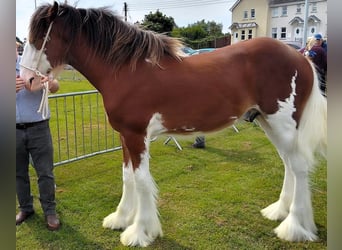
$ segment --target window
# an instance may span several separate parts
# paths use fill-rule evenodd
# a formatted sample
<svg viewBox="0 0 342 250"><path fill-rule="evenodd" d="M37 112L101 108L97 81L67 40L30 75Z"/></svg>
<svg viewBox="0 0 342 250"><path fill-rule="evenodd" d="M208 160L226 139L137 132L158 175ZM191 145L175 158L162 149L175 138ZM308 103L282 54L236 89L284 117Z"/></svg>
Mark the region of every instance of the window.
<svg viewBox="0 0 342 250"><path fill-rule="evenodd" d="M279 16L278 12L278 8L276 7L274 8L272 8L272 17L278 17Z"/></svg>
<svg viewBox="0 0 342 250"><path fill-rule="evenodd" d="M241 40L245 40L245 30L241 30Z"/></svg>
<svg viewBox="0 0 342 250"><path fill-rule="evenodd" d="M286 39L286 27L282 27L281 30L280 38L282 39Z"/></svg>
<svg viewBox="0 0 342 250"><path fill-rule="evenodd" d="M311 27L310 31L311 35L313 35L317 32L316 31L315 27Z"/></svg>
<svg viewBox="0 0 342 250"><path fill-rule="evenodd" d="M235 37L237 40L238 36L238 32L235 33Z"/></svg>
<svg viewBox="0 0 342 250"><path fill-rule="evenodd" d="M253 30L251 29L249 29L248 32L248 39L252 39Z"/></svg>
<svg viewBox="0 0 342 250"><path fill-rule="evenodd" d="M300 29L298 27L295 31L295 32L298 36L300 33Z"/></svg>
<svg viewBox="0 0 342 250"><path fill-rule="evenodd" d="M272 28L272 38L277 39L277 28Z"/></svg>
<svg viewBox="0 0 342 250"><path fill-rule="evenodd" d="M287 6L283 6L282 9L282 16L287 16Z"/></svg>
<svg viewBox="0 0 342 250"><path fill-rule="evenodd" d="M317 3L312 3L311 10L312 13L316 13L317 11Z"/></svg>
<svg viewBox="0 0 342 250"><path fill-rule="evenodd" d="M299 4L297 5L296 14L300 14L301 12L301 4Z"/></svg>
<svg viewBox="0 0 342 250"><path fill-rule="evenodd" d="M251 9L251 18L255 18L255 9Z"/></svg>
<svg viewBox="0 0 342 250"><path fill-rule="evenodd" d="M243 18L246 19L248 18L248 11L244 11Z"/></svg>

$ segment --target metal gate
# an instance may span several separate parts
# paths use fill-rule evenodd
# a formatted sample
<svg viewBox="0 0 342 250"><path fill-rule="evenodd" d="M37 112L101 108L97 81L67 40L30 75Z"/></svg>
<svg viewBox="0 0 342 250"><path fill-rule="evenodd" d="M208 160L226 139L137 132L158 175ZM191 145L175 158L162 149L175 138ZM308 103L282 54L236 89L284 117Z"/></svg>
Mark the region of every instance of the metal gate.
<svg viewBox="0 0 342 250"><path fill-rule="evenodd" d="M104 109L101 95L95 90L79 92L64 94L49 95L49 103L51 115L50 126L54 148L54 165L56 166L82 159L103 153L120 150L121 147L118 133L113 130L108 122L107 116Z"/></svg>

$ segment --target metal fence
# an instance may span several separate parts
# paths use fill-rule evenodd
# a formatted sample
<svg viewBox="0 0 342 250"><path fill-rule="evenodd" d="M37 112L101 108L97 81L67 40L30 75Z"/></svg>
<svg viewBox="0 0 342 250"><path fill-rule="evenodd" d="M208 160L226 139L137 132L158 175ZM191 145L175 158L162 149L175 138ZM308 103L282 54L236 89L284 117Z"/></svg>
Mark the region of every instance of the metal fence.
<svg viewBox="0 0 342 250"><path fill-rule="evenodd" d="M58 78L56 78L60 81L70 81L75 82L80 81L87 80L81 73L76 70L71 66L70 65L66 65L62 74L58 75Z"/></svg>
<svg viewBox="0 0 342 250"><path fill-rule="evenodd" d="M118 133L113 130L108 122L107 116L104 109L101 95L96 90L63 94L49 95L49 103L51 114L50 125L54 148L54 165L56 166L82 159L103 153L120 150L121 147Z"/></svg>

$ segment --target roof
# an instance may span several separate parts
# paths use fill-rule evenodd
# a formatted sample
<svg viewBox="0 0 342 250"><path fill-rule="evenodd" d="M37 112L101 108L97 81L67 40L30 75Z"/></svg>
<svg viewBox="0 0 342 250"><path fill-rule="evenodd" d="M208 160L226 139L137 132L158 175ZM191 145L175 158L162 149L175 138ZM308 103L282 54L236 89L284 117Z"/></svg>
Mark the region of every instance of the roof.
<svg viewBox="0 0 342 250"><path fill-rule="evenodd" d="M298 22L300 24L304 23L304 20L300 17L297 16L295 17L290 21L289 20L289 24L291 24L291 25L296 22Z"/></svg>
<svg viewBox="0 0 342 250"><path fill-rule="evenodd" d="M241 2L241 0L237 0L232 6L229 10L232 12L237 5Z"/></svg>
<svg viewBox="0 0 342 250"><path fill-rule="evenodd" d="M312 20L313 22L318 23L322 21L317 17L315 15L311 15L308 17L308 21Z"/></svg>
<svg viewBox="0 0 342 250"><path fill-rule="evenodd" d="M269 5L277 5L281 4L296 3L301 3L305 1L303 0L269 0Z"/></svg>
<svg viewBox="0 0 342 250"><path fill-rule="evenodd" d="M232 24L229 28L229 29L233 29L236 28L234 29L250 28L256 27L259 25L255 22L241 23L238 23L236 22Z"/></svg>

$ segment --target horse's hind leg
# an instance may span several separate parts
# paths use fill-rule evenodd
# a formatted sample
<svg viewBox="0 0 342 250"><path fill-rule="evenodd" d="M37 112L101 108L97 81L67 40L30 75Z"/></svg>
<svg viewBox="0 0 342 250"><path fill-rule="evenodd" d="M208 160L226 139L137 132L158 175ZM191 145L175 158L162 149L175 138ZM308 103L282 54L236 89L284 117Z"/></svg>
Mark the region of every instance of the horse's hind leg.
<svg viewBox="0 0 342 250"><path fill-rule="evenodd" d="M291 168L294 175L294 188L293 197L288 216L285 219L275 230L276 234L281 238L290 241L307 241L305 240L313 241L319 239L316 235L317 230L316 226L314 222L309 183L309 171L308 160L299 153L294 150L289 154L289 158L291 163Z"/></svg>
<svg viewBox="0 0 342 250"><path fill-rule="evenodd" d="M262 116L257 118L267 135L276 147L278 152L284 163L285 167L285 174L282 189L279 200L261 211L264 216L272 220L284 220L275 230L278 237L289 241L299 241L308 240L312 241L317 239L316 233L317 229L314 223L309 184L308 177L309 179L310 160L306 159L300 152L302 151L297 147L297 139L298 133L294 120L289 116L285 116L283 112L269 116L266 121Z"/></svg>
<svg viewBox="0 0 342 250"><path fill-rule="evenodd" d="M282 220L286 218L289 212L290 206L291 203L293 198L294 180L294 176L290 167L290 165L289 161L287 157L281 156L281 152L278 152L283 161L285 168L285 172L282 189L279 197L278 201L277 201L265 208L261 210L262 215L271 220Z"/></svg>

